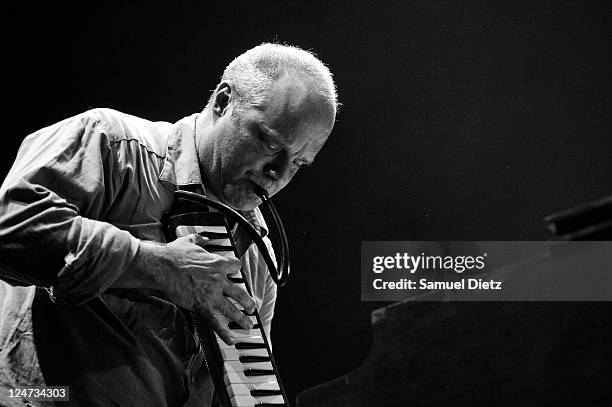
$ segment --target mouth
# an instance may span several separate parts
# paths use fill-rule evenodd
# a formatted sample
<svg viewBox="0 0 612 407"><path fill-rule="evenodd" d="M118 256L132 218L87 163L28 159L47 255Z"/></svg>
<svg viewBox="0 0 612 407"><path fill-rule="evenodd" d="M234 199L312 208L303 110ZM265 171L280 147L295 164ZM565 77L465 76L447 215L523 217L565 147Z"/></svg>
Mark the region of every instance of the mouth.
<svg viewBox="0 0 612 407"><path fill-rule="evenodd" d="M254 191L257 196L263 201L267 200L268 198L268 192L262 187L257 184L254 183Z"/></svg>
<svg viewBox="0 0 612 407"><path fill-rule="evenodd" d="M253 193L256 195L263 201L269 197L269 194L266 188L263 187L256 182L250 179L247 182L251 185Z"/></svg>

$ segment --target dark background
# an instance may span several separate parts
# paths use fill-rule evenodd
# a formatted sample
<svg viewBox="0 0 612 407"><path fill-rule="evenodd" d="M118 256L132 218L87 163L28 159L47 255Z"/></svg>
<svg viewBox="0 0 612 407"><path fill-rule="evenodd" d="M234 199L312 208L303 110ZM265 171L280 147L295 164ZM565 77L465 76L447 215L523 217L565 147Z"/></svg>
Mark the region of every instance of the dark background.
<svg viewBox="0 0 612 407"><path fill-rule="evenodd" d="M291 399L303 389L356 369L371 347L369 313L383 303L360 303L359 253L361 240L547 240L543 216L612 193L611 72L610 53L612 18L610 3L591 1L448 2L415 0L387 2L363 1L290 4L286 2L179 2L172 5L134 1L130 5L26 6L5 11L5 18L13 24L4 27L4 91L3 146L0 176L5 177L22 138L40 128L93 107L109 107L149 119L172 121L202 109L226 64L243 51L262 42L277 40L314 50L334 71L343 105L333 134L313 167L307 168L274 200L283 215L293 253L293 278L280 292L273 334L277 359Z"/></svg>

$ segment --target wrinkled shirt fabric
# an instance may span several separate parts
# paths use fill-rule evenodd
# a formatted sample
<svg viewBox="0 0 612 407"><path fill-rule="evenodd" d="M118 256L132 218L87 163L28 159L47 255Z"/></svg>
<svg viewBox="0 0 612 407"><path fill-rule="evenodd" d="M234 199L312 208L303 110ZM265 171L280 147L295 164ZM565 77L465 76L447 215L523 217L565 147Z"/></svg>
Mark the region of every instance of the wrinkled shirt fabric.
<svg viewBox="0 0 612 407"><path fill-rule="evenodd" d="M25 386L69 386L71 406L210 406L213 391L188 314L168 301L144 290L113 288L113 284L134 259L141 240L165 242L161 217L172 205L172 192L179 188L205 191L198 163L195 142L196 114L174 123L153 122L108 109L94 109L35 132L23 141L14 164L0 189L0 360L0 406L55 405L51 402L11 398L8 390ZM276 287L269 277L264 261L253 244L242 257L243 269L252 289L264 328L269 335L276 297ZM264 237L268 231L258 209L242 213ZM264 239L271 251L270 240Z"/></svg>

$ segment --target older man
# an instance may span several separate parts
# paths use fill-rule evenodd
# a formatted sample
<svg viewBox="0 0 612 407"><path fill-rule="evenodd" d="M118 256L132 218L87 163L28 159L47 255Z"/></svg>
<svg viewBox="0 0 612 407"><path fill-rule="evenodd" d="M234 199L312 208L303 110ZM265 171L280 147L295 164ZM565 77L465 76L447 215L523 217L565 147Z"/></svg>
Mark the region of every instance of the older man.
<svg viewBox="0 0 612 407"><path fill-rule="evenodd" d="M257 206L260 202L254 188L263 187L271 196L283 188L302 165L310 165L328 137L334 124L337 105L335 86L327 68L310 53L294 47L263 43L230 62L204 111L174 123L152 122L108 109L96 109L47 127L27 137L0 191L0 307L0 404L23 405L11 395L11 389L31 385L70 385L70 397L75 406L160 406L209 405L212 391L191 326L183 310L197 311L227 344L234 341L226 323L233 320L247 329L252 324L227 298L232 297L248 310L257 307L265 330L269 333L277 291L257 250L252 246L239 261L205 251L205 239L195 234L165 243L160 219L172 204L172 191L181 188L199 192L241 211L263 236L268 232ZM242 266L253 290L253 298L226 278Z"/></svg>

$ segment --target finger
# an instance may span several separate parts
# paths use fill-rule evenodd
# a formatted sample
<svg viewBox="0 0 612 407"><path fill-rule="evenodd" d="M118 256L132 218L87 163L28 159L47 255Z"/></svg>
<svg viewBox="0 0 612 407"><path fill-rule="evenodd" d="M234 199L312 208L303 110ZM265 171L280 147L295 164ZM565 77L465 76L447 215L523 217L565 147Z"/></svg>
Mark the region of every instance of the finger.
<svg viewBox="0 0 612 407"><path fill-rule="evenodd" d="M231 284L224 288L224 294L238 302L247 313L251 314L255 311L256 304L252 297L248 293L245 289L236 284Z"/></svg>
<svg viewBox="0 0 612 407"><path fill-rule="evenodd" d="M220 304L217 307L221 312L231 320L239 324L242 328L247 329L251 329L253 325L252 321L241 311L228 299L224 297Z"/></svg>
<svg viewBox="0 0 612 407"><path fill-rule="evenodd" d="M208 244L209 238L203 236L197 233L192 234L188 235L189 239L190 242L202 248L203 248Z"/></svg>
<svg viewBox="0 0 612 407"><path fill-rule="evenodd" d="M232 276L233 277L240 272L242 264L240 260L235 258L225 257L221 267L222 272L228 277ZM236 276L240 278L240 275Z"/></svg>
<svg viewBox="0 0 612 407"><path fill-rule="evenodd" d="M213 329L224 342L228 345L232 345L236 343L236 339L232 336L231 331L228 326L228 318L223 315L224 314L216 313L212 315L210 323L212 323Z"/></svg>

